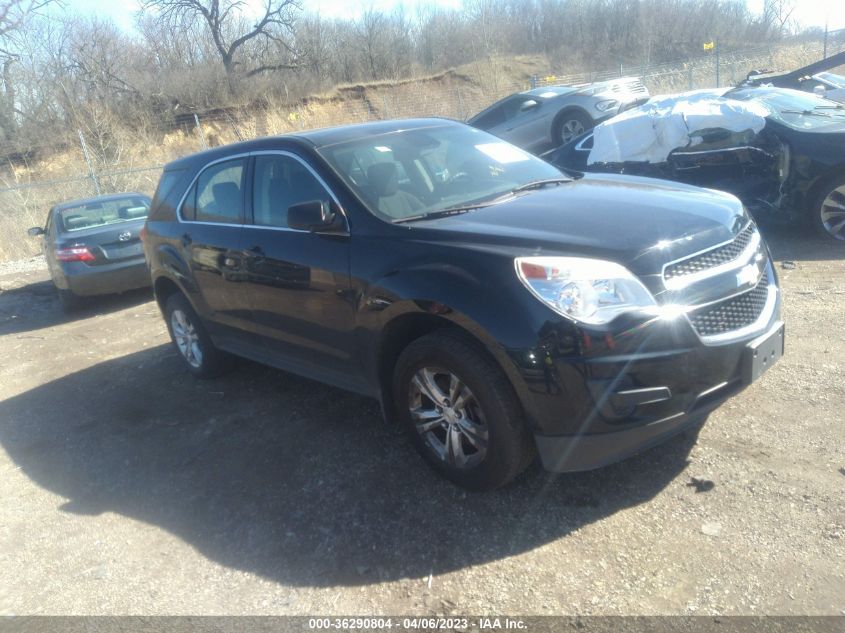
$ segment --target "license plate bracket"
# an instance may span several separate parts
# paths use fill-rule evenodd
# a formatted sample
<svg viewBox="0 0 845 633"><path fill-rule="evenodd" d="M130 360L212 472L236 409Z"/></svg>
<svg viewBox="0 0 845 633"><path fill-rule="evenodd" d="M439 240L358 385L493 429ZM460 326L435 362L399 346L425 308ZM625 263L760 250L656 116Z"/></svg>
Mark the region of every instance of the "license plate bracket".
<svg viewBox="0 0 845 633"><path fill-rule="evenodd" d="M784 351L785 329L783 322L779 322L775 327L771 329L764 335L750 342L744 351L743 376L745 383L749 384L757 380L766 371L782 357Z"/></svg>
<svg viewBox="0 0 845 633"><path fill-rule="evenodd" d="M124 245L108 247L103 248L104 253L109 260L117 260L140 256L143 252L142 247L140 242L133 243Z"/></svg>

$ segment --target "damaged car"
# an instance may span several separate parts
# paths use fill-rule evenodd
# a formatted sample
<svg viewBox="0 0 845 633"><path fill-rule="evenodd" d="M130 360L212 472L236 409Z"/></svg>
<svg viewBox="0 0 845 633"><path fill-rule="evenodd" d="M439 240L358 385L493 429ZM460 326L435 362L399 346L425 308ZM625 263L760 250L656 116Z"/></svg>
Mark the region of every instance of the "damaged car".
<svg viewBox="0 0 845 633"><path fill-rule="evenodd" d="M814 93L839 102L845 102L845 77L830 71L845 64L845 50L826 58L789 72L781 73L775 73L767 71L751 71L740 87L759 86L767 86L799 90Z"/></svg>
<svg viewBox="0 0 845 633"><path fill-rule="evenodd" d="M578 172L609 172L660 178L729 192L737 196L753 214L789 221L807 220L826 238L845 241L845 106L815 94L767 86L744 86L731 89L698 91L653 99L646 104L617 116L547 155L547 160L562 169Z"/></svg>
<svg viewBox="0 0 845 633"><path fill-rule="evenodd" d="M546 86L511 95L497 102L470 118L467 123L472 126L495 135L526 150L537 153L562 145L591 129L600 122L647 101L649 97L648 90L638 78L629 77L588 84L576 85Z"/></svg>

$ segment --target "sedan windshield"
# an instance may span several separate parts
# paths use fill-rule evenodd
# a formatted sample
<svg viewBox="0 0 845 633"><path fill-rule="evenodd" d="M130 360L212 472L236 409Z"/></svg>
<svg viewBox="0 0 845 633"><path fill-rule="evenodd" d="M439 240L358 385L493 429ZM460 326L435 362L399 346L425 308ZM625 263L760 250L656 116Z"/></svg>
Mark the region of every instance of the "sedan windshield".
<svg viewBox="0 0 845 633"><path fill-rule="evenodd" d="M809 93L789 89L769 88L741 89L724 95L735 100L755 100L765 105L770 112L771 118L794 129L810 131L819 131L832 126L841 126L845 121L845 107L837 102Z"/></svg>
<svg viewBox="0 0 845 633"><path fill-rule="evenodd" d="M547 163L510 144L477 129L455 125L445 125L427 128L397 131L328 146L319 150L324 158L359 196L377 217L393 222L445 212L457 212L492 203L511 195L514 189L535 181L562 179L562 173Z"/></svg>
<svg viewBox="0 0 845 633"><path fill-rule="evenodd" d="M127 197L103 200L94 200L81 204L64 208L58 211L59 226L66 232L72 232L117 223L146 218L149 210L149 202L146 198L138 196L129 196Z"/></svg>

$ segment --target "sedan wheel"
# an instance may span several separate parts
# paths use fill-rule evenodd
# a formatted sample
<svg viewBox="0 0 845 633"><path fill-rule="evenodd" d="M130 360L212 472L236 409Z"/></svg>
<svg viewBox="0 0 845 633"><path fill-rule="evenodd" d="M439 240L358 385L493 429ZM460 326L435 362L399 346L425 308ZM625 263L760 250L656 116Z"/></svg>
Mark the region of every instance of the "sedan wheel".
<svg viewBox="0 0 845 633"><path fill-rule="evenodd" d="M198 369L202 366L203 354L199 337L195 327L188 316L181 309L176 309L171 314L171 327L176 345L183 357L190 366Z"/></svg>
<svg viewBox="0 0 845 633"><path fill-rule="evenodd" d="M569 142L584 133L585 129L581 122L574 119L564 121L561 131L561 139L564 144Z"/></svg>
<svg viewBox="0 0 845 633"><path fill-rule="evenodd" d="M452 467L460 469L472 468L484 460L487 452L488 430L483 411L471 390L453 373L439 368L423 367L416 372L410 383L408 405L411 418L417 431L429 449L442 461Z"/></svg>
<svg viewBox="0 0 845 633"><path fill-rule="evenodd" d="M819 221L829 237L839 240L845 240L845 184L835 188L827 194L821 204Z"/></svg>
<svg viewBox="0 0 845 633"><path fill-rule="evenodd" d="M552 138L559 145L563 145L575 139L593 127L594 123L590 117L585 113L578 111L570 111L560 115L559 119L554 123Z"/></svg>

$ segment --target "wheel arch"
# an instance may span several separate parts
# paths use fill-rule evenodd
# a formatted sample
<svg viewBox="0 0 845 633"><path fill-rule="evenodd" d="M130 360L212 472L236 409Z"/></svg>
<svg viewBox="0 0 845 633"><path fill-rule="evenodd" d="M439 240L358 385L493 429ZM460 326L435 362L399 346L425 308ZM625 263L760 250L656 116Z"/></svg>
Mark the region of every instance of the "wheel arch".
<svg viewBox="0 0 845 633"><path fill-rule="evenodd" d="M156 278L153 283L153 289L155 298L161 312L164 313L166 303L170 296L176 293L182 294L190 302L187 293L172 279L164 274Z"/></svg>
<svg viewBox="0 0 845 633"><path fill-rule="evenodd" d="M839 179L845 178L845 167L841 166L836 166L814 179L806 191L804 200L802 205L805 213L806 214L816 211L815 206L826 187Z"/></svg>
<svg viewBox="0 0 845 633"><path fill-rule="evenodd" d="M382 408L385 419L392 422L396 420L396 404L393 398L393 372L396 362L403 350L415 341L433 332L440 330L450 330L470 343L477 351L485 356L501 370L514 391L521 407L523 400L515 382L515 367L509 366L504 350L496 350L494 342L486 337L478 325L467 321L454 313L448 313L448 317L441 314L433 314L429 312L415 311L397 315L385 324L378 339L376 361Z"/></svg>

